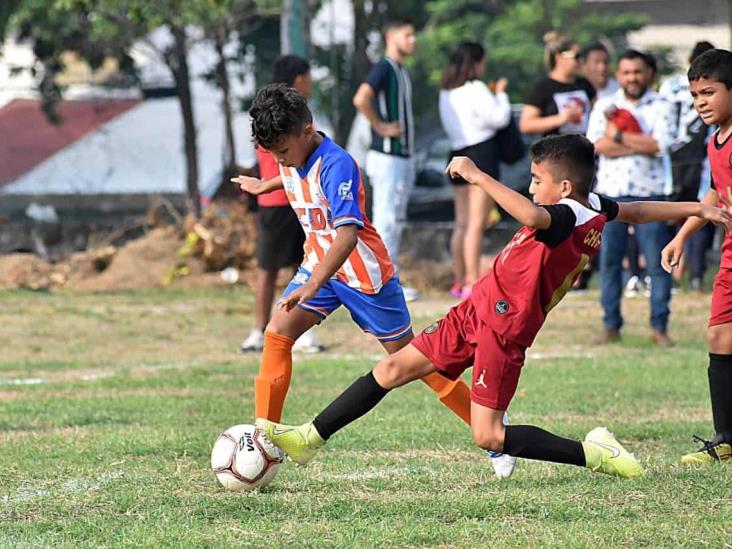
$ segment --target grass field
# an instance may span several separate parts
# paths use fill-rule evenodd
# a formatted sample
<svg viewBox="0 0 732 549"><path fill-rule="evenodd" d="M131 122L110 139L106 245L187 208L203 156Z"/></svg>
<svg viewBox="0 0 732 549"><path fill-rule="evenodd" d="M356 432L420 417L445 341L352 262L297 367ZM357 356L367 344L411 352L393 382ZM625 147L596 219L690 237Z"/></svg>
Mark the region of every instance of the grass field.
<svg viewBox="0 0 732 549"><path fill-rule="evenodd" d="M692 448L691 434L711 435L703 336L709 299L683 295L674 298L671 334L680 342L671 350L657 350L647 343L647 299L626 300L627 326L623 344L594 349L586 343L600 324L597 296L569 297L555 310L529 355L512 409L514 423L535 423L567 436L581 437L595 425L606 425L640 458L648 473L643 479L624 481L567 466L521 461L509 481L495 480L487 459L471 442L469 431L419 383L394 392L371 414L336 436L313 464L304 469L288 464L264 493L236 494L222 491L209 469L209 450L218 433L232 424L252 422L252 382L258 368L256 356L243 357L236 351L251 322L252 295L247 290L212 289L95 295L0 293L0 546L39 545L94 546L581 546L726 546L732 538L732 465L688 470L676 465L680 454ZM381 356L380 348L339 312L319 332L329 351L319 357L298 357L284 419L293 423L308 419ZM450 302L435 298L416 303L412 309L416 327L424 327L445 312Z"/></svg>

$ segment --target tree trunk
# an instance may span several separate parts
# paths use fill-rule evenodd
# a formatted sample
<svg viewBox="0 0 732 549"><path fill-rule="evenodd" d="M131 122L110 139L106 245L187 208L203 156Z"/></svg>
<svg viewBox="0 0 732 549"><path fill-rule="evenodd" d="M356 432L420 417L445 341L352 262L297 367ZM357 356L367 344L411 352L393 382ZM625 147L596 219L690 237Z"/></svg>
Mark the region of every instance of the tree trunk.
<svg viewBox="0 0 732 549"><path fill-rule="evenodd" d="M186 32L184 28L176 26L171 26L171 31L174 37L174 46L171 55L166 58L174 76L179 103L183 120L184 132L184 145L186 161L186 181L188 210L198 219L201 214L201 204L198 183L198 167L196 133L187 55Z"/></svg>
<svg viewBox="0 0 732 549"><path fill-rule="evenodd" d="M224 117L225 129L225 156L223 169L224 173L225 181L236 171L237 164L236 153L236 147L233 126L233 116L231 102L231 94L230 83L224 49L225 44L228 34L225 23L223 21L218 30L215 43L215 48L218 56L218 60L216 68L218 82L222 92L222 109Z"/></svg>

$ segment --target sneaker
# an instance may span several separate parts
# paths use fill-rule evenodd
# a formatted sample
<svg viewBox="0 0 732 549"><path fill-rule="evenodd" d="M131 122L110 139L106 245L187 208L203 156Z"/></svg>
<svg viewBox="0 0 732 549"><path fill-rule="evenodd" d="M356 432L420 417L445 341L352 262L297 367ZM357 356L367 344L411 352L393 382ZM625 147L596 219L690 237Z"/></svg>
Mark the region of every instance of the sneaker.
<svg viewBox="0 0 732 549"><path fill-rule="evenodd" d="M514 470L517 459L517 457L512 456L498 452L487 450L486 451L489 457L495 473L498 478L507 478L511 476ZM504 425L509 425L509 420L508 413L504 411L503 422Z"/></svg>
<svg viewBox="0 0 732 549"><path fill-rule="evenodd" d="M670 347L674 346L675 342L669 337L666 331L662 331L653 329L650 338L652 343L657 346L662 347Z"/></svg>
<svg viewBox="0 0 732 549"><path fill-rule="evenodd" d="M416 288L410 287L402 287L404 296L406 302L412 302L418 300L420 297L420 292Z"/></svg>
<svg viewBox="0 0 732 549"><path fill-rule="evenodd" d="M253 329L250 333L248 337L243 341L240 347L240 352L244 353L251 352L257 352L262 351L264 342L264 335L262 330L257 329Z"/></svg>
<svg viewBox="0 0 732 549"><path fill-rule="evenodd" d="M585 454L587 467L593 471L597 471L616 476L627 478L642 476L644 472L642 467L631 453L627 452L611 433L605 427L597 427L588 433L582 443Z"/></svg>
<svg viewBox="0 0 732 549"><path fill-rule="evenodd" d="M645 285L644 295L645 297L649 297L651 296L652 286L652 281L651 277L647 275L647 276L644 277L644 287Z"/></svg>
<svg viewBox="0 0 732 549"><path fill-rule="evenodd" d="M462 284L455 281L449 291L449 295L452 297L456 298L460 298L461 297L462 289ZM406 293L405 296L406 298Z"/></svg>
<svg viewBox="0 0 732 549"><path fill-rule="evenodd" d="M461 291L460 297L461 299L465 299L471 296L473 290L473 286L471 285L469 286L464 286L462 290Z"/></svg>
<svg viewBox="0 0 732 549"><path fill-rule="evenodd" d="M640 286L640 280L638 276L632 275L628 280L625 287L624 296L627 298L631 298L635 297L639 294Z"/></svg>
<svg viewBox="0 0 732 549"><path fill-rule="evenodd" d="M604 328L600 333L592 337L590 341L591 345L602 345L616 342L620 341L621 338L619 329L609 328Z"/></svg>
<svg viewBox="0 0 732 549"><path fill-rule="evenodd" d="M681 463L685 465L707 464L724 461L732 464L732 447L730 444L723 442L719 436L713 440L709 441L695 435L692 438L703 445L699 450L682 456Z"/></svg>
<svg viewBox="0 0 732 549"><path fill-rule="evenodd" d="M301 465L307 464L314 456L319 448L323 446L325 442L317 431L312 422L297 426L292 426L276 423L259 417L255 423L257 430L266 436L272 443L278 447L294 461Z"/></svg>
<svg viewBox="0 0 732 549"><path fill-rule="evenodd" d="M293 351L311 354L323 352L325 350L323 345L321 345L313 328L311 328L299 337L295 342L293 346Z"/></svg>

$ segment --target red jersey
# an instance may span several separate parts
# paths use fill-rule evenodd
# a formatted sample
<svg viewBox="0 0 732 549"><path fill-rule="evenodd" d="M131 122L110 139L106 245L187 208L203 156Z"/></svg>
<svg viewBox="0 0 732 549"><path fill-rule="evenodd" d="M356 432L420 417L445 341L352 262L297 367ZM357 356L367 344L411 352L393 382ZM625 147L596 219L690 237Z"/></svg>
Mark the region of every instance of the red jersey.
<svg viewBox="0 0 732 549"><path fill-rule="evenodd" d="M268 180L280 175L279 166L273 155L269 151L257 146L256 151L259 167L260 178L263 180ZM259 206L266 207L289 206L289 201L286 193L284 189L279 189L269 193L257 196L257 202Z"/></svg>
<svg viewBox="0 0 732 549"><path fill-rule="evenodd" d="M716 190L719 195L726 197L728 192L732 192L732 140L729 135L726 140L722 143L717 142L719 130L717 130L709 141L707 147L707 152L711 170L712 187ZM725 269L732 269L732 233L728 233L725 238L722 245L721 267ZM725 206L720 200L719 207L724 208Z"/></svg>
<svg viewBox="0 0 732 549"><path fill-rule="evenodd" d="M573 200L564 198L557 204L545 207L551 217L550 227L543 230L522 227L496 258L493 269L477 282L469 299L473 300L477 315L495 331L507 339L528 347L532 344L548 313L562 299L584 267L599 250L602 232L606 223L617 217L618 205L614 201L591 194L589 198L590 209Z"/></svg>

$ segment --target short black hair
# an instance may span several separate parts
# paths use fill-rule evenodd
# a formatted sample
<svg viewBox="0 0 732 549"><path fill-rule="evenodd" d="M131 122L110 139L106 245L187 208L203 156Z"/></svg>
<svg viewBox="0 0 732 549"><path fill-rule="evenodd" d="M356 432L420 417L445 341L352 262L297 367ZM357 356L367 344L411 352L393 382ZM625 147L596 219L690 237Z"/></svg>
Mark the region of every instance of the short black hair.
<svg viewBox="0 0 732 549"><path fill-rule="evenodd" d="M589 196L595 172L595 149L593 143L583 136L578 134L568 134L545 137L530 146L531 160L537 164L546 164L546 169L550 171L555 180L567 179L571 181L578 194L584 197Z"/></svg>
<svg viewBox="0 0 732 549"><path fill-rule="evenodd" d="M707 41L698 41L694 46L690 54L689 63L693 62L696 58L707 51L714 49L714 45Z"/></svg>
<svg viewBox="0 0 732 549"><path fill-rule="evenodd" d="M296 55L289 54L281 56L275 61L273 69L273 77L272 82L285 84L292 87L297 77L308 74L311 68L307 60Z"/></svg>
<svg viewBox="0 0 732 549"><path fill-rule="evenodd" d="M412 19L407 17L392 17L387 19L382 26L382 32L385 37L390 30L398 29L410 25L414 27L414 23Z"/></svg>
<svg viewBox="0 0 732 549"><path fill-rule="evenodd" d="M580 59L585 61L591 52L596 51L604 52L608 57L610 56L609 51L605 45L599 42L594 42L582 48L580 55Z"/></svg>
<svg viewBox="0 0 732 549"><path fill-rule="evenodd" d="M257 94L252 104L250 111L252 134L255 144L269 150L276 146L285 136L296 134L307 124L312 122L312 114L309 109L305 98L294 89L284 84L271 84L261 89Z"/></svg>
<svg viewBox="0 0 732 549"><path fill-rule="evenodd" d="M723 83L727 89L732 89L732 52L721 49L711 49L702 54L693 61L687 73L688 78L690 82L698 80L702 78L713 80Z"/></svg>
<svg viewBox="0 0 732 549"><path fill-rule="evenodd" d="M620 55L618 59L618 63L623 60L630 60L641 59L645 65L655 71L656 64L655 62L655 58L638 50L632 49L627 49Z"/></svg>

